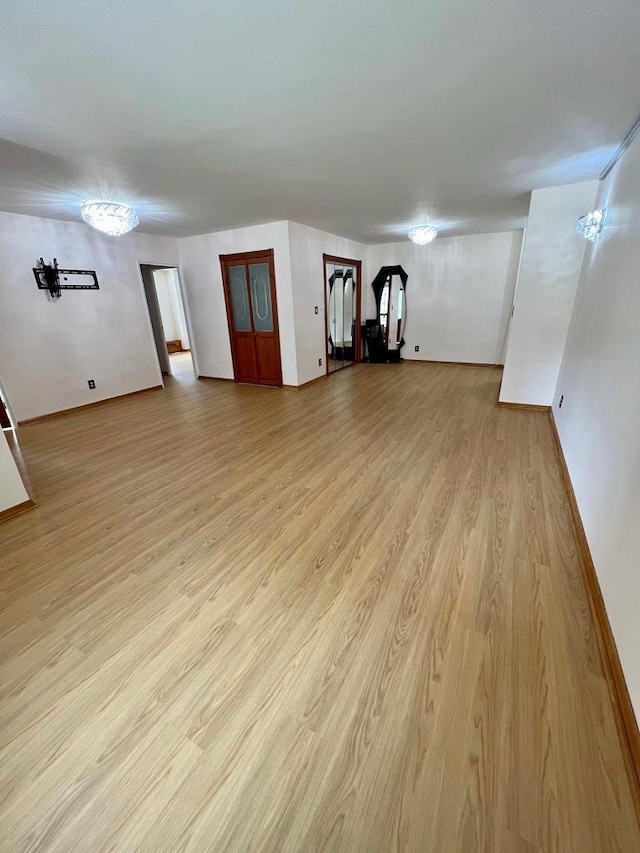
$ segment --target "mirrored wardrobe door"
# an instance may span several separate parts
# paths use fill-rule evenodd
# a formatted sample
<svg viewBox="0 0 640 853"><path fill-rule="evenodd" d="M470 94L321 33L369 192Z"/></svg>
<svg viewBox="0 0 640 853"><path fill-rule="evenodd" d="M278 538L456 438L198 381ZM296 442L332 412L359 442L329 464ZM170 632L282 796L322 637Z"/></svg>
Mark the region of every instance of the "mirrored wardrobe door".
<svg viewBox="0 0 640 853"><path fill-rule="evenodd" d="M335 283L336 295L336 319L337 335L336 344L337 356L336 360L339 368L345 367L345 326L344 293L345 286L344 269L341 267L336 267L336 279Z"/></svg>
<svg viewBox="0 0 640 853"><path fill-rule="evenodd" d="M360 261L347 261L341 262L339 258L324 255L325 305L327 355L326 359L327 373L333 373L359 360L358 349L360 339L358 302L359 298L359 279Z"/></svg>
<svg viewBox="0 0 640 853"><path fill-rule="evenodd" d="M343 289L342 268L334 263L333 270L333 288L332 292L333 300L333 327L332 331L333 355L333 370L340 370L343 366L342 322L343 310Z"/></svg>
<svg viewBox="0 0 640 853"><path fill-rule="evenodd" d="M350 295L351 307L351 364L359 360L357 349L359 342L359 329L357 328L358 318L357 304L358 284L357 276L358 272L356 267L352 267Z"/></svg>
<svg viewBox="0 0 640 853"><path fill-rule="evenodd" d="M343 267L342 274L342 290L341 294L342 298L341 315L342 363L344 367L348 361L349 333L350 321L350 310L348 297L348 293L350 286L350 279L348 276L349 270Z"/></svg>
<svg viewBox="0 0 640 853"><path fill-rule="evenodd" d="M331 340L332 350L330 354L330 370L335 371L345 366L345 272L341 265L334 264L332 273L330 277L331 295L331 315L332 319Z"/></svg>
<svg viewBox="0 0 640 853"><path fill-rule="evenodd" d="M336 300L335 275L335 264L327 264L326 269L326 305L327 327L327 368L328 372L333 372L336 368L336 349L337 327Z"/></svg>
<svg viewBox="0 0 640 853"><path fill-rule="evenodd" d="M343 271L342 329L343 347L343 364L348 363L353 363L354 359L354 344L353 340L355 331L355 318L353 312L353 272L352 268L345 268Z"/></svg>

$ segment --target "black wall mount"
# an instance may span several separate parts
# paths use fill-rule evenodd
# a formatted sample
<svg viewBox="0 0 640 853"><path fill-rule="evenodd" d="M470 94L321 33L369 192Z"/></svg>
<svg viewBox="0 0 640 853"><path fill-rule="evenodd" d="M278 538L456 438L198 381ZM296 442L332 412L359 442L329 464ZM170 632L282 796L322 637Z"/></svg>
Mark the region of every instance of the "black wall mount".
<svg viewBox="0 0 640 853"><path fill-rule="evenodd" d="M55 257L52 264L46 264L41 256L39 260L39 266L32 268L38 288L49 292L52 299L60 298L62 290L93 290L100 289L96 272L92 270L62 269L58 267L57 259ZM91 278L92 282L68 283L68 276L82 276Z"/></svg>

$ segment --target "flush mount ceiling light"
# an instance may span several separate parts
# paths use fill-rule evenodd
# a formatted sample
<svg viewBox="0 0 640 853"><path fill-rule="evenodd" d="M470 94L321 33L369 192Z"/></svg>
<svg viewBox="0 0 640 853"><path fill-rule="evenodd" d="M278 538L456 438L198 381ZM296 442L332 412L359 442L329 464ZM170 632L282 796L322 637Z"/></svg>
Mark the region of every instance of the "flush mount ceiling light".
<svg viewBox="0 0 640 853"><path fill-rule="evenodd" d="M602 228L604 217L604 210L596 209L579 218L576 228L577 232L590 241L595 241Z"/></svg>
<svg viewBox="0 0 640 853"><path fill-rule="evenodd" d="M410 240L419 245L426 245L435 239L438 233L435 227L428 225L421 225L413 227L407 234Z"/></svg>
<svg viewBox="0 0 640 853"><path fill-rule="evenodd" d="M130 231L139 224L139 217L134 208L129 205L121 203L94 200L84 202L81 207L81 215L83 220L95 229L112 236L120 236Z"/></svg>

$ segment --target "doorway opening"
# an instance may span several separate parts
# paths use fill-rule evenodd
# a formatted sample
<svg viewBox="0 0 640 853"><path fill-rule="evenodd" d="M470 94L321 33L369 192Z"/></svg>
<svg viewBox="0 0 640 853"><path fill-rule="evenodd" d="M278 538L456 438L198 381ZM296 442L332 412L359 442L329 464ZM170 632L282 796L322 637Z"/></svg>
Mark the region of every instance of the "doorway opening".
<svg viewBox="0 0 640 853"><path fill-rule="evenodd" d="M15 431L16 427L6 396L0 382L0 430L5 431Z"/></svg>
<svg viewBox="0 0 640 853"><path fill-rule="evenodd" d="M259 251L224 255L220 256L235 381L239 382L282 387L282 374L273 249Z"/></svg>
<svg viewBox="0 0 640 853"><path fill-rule="evenodd" d="M330 374L361 361L360 295L361 289L361 261L348 259L324 254L323 259L324 264L326 345L326 373Z"/></svg>
<svg viewBox="0 0 640 853"><path fill-rule="evenodd" d="M195 368L186 314L177 267L146 264L140 264L141 275L160 369L164 376L172 376L179 381L192 381L195 377Z"/></svg>

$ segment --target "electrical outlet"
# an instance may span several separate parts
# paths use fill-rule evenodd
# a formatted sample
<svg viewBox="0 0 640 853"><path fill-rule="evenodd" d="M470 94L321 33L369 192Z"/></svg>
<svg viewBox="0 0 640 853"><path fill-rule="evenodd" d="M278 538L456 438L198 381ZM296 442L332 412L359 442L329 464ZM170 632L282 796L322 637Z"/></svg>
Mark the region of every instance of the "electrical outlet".
<svg viewBox="0 0 640 853"><path fill-rule="evenodd" d="M559 402L559 408L561 408L563 403L564 397L564 395L561 395Z"/></svg>
<svg viewBox="0 0 640 853"><path fill-rule="evenodd" d="M322 366L322 358L319 358L318 361L318 365L321 366Z"/></svg>
<svg viewBox="0 0 640 853"><path fill-rule="evenodd" d="M88 385L89 389L93 389L92 390L96 388L96 385L95 380L90 379L89 381L88 379Z"/></svg>
<svg viewBox="0 0 640 853"><path fill-rule="evenodd" d="M318 315L319 311L319 310L318 306L315 306L315 315Z"/></svg>
<svg viewBox="0 0 640 853"><path fill-rule="evenodd" d="M419 352L419 345L415 345L415 352Z"/></svg>

